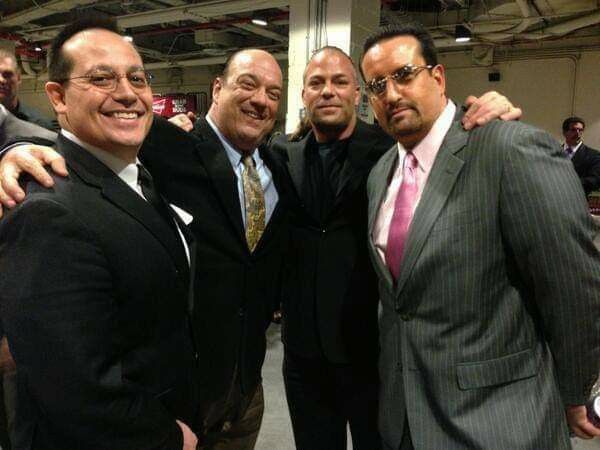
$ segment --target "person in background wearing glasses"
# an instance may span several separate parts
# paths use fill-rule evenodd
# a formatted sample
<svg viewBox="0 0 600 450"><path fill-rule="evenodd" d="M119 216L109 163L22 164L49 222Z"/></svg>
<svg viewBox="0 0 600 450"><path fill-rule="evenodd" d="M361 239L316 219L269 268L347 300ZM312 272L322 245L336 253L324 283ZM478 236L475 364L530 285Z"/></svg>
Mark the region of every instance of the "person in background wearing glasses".
<svg viewBox="0 0 600 450"><path fill-rule="evenodd" d="M587 421L585 405L598 372L600 360L600 256L592 241L593 227L576 174L557 143L546 133L517 121L494 121L468 132L459 125L463 113L445 95L445 68L439 65L431 36L421 25L407 24L382 29L366 40L360 65L374 113L384 130L397 141L373 168L368 180L370 253L378 276L381 303L379 372L381 381L379 425L385 449L506 450L571 449L567 423L580 438L600 436L600 430Z"/></svg>
<svg viewBox="0 0 600 450"><path fill-rule="evenodd" d="M570 117L565 119L562 125L562 129L565 140L563 147L564 152L571 161L580 180L586 195L595 190L600 190L600 152L584 144L582 139L585 128L585 123L583 119L578 117Z"/></svg>
<svg viewBox="0 0 600 450"><path fill-rule="evenodd" d="M152 123L152 95L139 53L119 34L113 22L95 19L76 22L66 27L53 41L46 92L62 126L55 147L69 166L69 178L57 177L51 190L33 181L27 185L28 198L0 222L1 305L5 328L17 366L18 397L17 420L20 441L15 443L17 449L156 450L196 450L197 438L187 425L195 418L197 373L195 348L190 329L190 237L179 217L155 191L151 178L136 157Z"/></svg>

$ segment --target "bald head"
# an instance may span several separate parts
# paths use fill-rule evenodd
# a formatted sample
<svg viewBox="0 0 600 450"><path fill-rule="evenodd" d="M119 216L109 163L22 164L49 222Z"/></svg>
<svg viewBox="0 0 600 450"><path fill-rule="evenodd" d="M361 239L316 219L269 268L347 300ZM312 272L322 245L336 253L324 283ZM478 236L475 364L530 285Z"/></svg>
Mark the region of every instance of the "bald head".
<svg viewBox="0 0 600 450"><path fill-rule="evenodd" d="M305 68L303 75L303 82L306 82L307 73L312 62L315 61L319 62L328 57L334 55L344 60L348 63L351 68L349 75L353 76L355 82L358 86L358 74L354 66L354 64L351 58L348 54L338 47L334 46L325 46L316 50L311 57L308 62Z"/></svg>

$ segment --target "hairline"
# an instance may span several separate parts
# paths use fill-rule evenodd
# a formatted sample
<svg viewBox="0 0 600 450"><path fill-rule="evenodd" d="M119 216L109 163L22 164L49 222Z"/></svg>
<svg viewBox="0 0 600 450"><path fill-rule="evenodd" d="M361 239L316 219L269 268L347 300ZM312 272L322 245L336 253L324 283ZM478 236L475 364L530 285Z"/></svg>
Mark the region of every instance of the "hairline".
<svg viewBox="0 0 600 450"><path fill-rule="evenodd" d="M353 61L351 57L344 51L340 48L335 46L324 46L314 51L314 52L308 61L303 72L302 81L303 79L303 85L306 81L306 78L309 66L316 57L322 53L328 52L332 52L340 54L349 62L352 68L352 76L357 86L360 84L358 74Z"/></svg>

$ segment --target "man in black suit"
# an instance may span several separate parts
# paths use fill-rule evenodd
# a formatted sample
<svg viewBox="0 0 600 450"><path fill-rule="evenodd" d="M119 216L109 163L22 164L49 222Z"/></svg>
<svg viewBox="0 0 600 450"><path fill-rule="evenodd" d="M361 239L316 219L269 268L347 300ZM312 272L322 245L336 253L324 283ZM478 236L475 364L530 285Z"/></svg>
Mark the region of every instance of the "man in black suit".
<svg viewBox="0 0 600 450"><path fill-rule="evenodd" d="M565 119L562 125L563 134L565 138L565 142L562 147L565 153L571 160L576 171L581 181L584 190L587 196L591 191L600 190L600 152L584 144L582 138L585 127L585 123L583 119L578 117L570 117Z"/></svg>
<svg viewBox="0 0 600 450"><path fill-rule="evenodd" d="M283 208L279 199L277 174L271 172L274 163L272 155L259 146L273 127L282 90L282 75L277 61L265 51L249 49L233 54L213 86L213 102L205 119L200 119L191 135L167 123L163 128L154 127L140 155L155 176L158 186L172 202L195 215L190 227L197 241L196 286L201 286L202 302L196 302L195 325L198 341L202 343L199 423L196 424L202 449L219 449L244 450L253 448L260 428L264 406L261 378L261 370L266 348L265 334L274 310L280 299L278 277L282 261L283 240L285 233Z"/></svg>
<svg viewBox="0 0 600 450"><path fill-rule="evenodd" d="M253 449L258 434L264 409L261 374L266 348L265 332L280 301L278 275L282 262L283 242L286 235L283 208L279 200L277 175L271 172L275 156L259 146L273 127L282 89L282 74L276 60L265 51L248 49L232 55L227 62L223 73L214 83L213 102L206 118L197 123L194 132L189 134L163 120L155 120L140 153L140 158L154 176L157 187L176 205L194 216L190 228L196 240L196 268L194 275L196 298L192 329L201 346L199 393L199 411L193 428L199 433L200 449L237 450ZM46 163L53 162L53 169L60 169L60 157L49 150L40 149ZM41 166L32 174L42 182L51 184Z"/></svg>
<svg viewBox="0 0 600 450"><path fill-rule="evenodd" d="M85 21L66 27L53 42L46 92L58 115L62 130L55 147L69 165L69 178L56 178L52 190L33 182L28 184L29 197L0 223L0 260L3 270L0 286L4 324L18 369L18 427L27 432L15 446L20 449L195 450L197 440L186 424L195 418L195 352L189 325L189 252L185 229L154 189L145 169L135 164L137 153L152 123L152 96L139 54L109 22Z"/></svg>
<svg viewBox="0 0 600 450"><path fill-rule="evenodd" d="M296 143L278 139L274 144L274 151L283 157L287 183L282 193L290 207L290 242L282 279L284 362L284 379L297 449L303 450L345 450L349 423L354 450L375 450L381 446L377 428L377 399L379 386L376 363L378 354L377 311L377 280L369 259L366 237L367 219L366 179L371 168L394 142L379 127L367 124L358 119L355 109L360 98L358 79L351 59L338 47L324 47L315 53L305 69L302 95L310 131ZM482 98L489 102L487 112L479 111L481 119L497 115L492 105L504 113L508 101L495 93L490 93ZM515 118L521 111L509 107L505 118Z"/></svg>

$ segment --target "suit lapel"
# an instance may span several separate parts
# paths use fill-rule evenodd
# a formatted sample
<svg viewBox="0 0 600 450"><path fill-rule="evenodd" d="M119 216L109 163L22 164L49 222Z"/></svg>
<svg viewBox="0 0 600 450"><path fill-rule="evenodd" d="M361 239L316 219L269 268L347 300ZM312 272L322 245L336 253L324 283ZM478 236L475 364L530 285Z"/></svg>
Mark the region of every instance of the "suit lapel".
<svg viewBox="0 0 600 450"><path fill-rule="evenodd" d="M219 139L205 119L201 119L196 125L194 131L194 135L198 140L196 147L196 152L203 164L215 188L216 194L223 206L225 212L230 221L235 233L244 246L247 246L246 241L238 189L237 186L237 178L234 172L225 150Z"/></svg>
<svg viewBox="0 0 600 450"><path fill-rule="evenodd" d="M186 278L190 275L187 260L182 259L181 253L176 251L182 245L179 238L153 207L136 193L113 172L85 150L60 135L57 142L57 148L65 157L70 168L84 181L99 188L105 198L137 221L149 231L162 245L170 256L182 277Z"/></svg>
<svg viewBox="0 0 600 450"><path fill-rule="evenodd" d="M373 190L369 196L368 221L368 237L369 247L372 255L375 268L379 275L380 279L384 279L388 287L392 292L393 281L388 268L380 257L374 244L373 237L374 225L390 181L397 163L398 157L398 153L397 146L395 145L381 158L381 163L376 166L371 174L372 179L377 180L373 185Z"/></svg>
<svg viewBox="0 0 600 450"><path fill-rule="evenodd" d="M305 153L308 140L312 133L308 133L310 134L299 142L288 143L287 148L287 154L288 160L287 164L289 173L297 194L300 199L302 199L304 184L305 160Z"/></svg>
<svg viewBox="0 0 600 450"><path fill-rule="evenodd" d="M417 208L413 217L406 243L400 270L396 286L396 296L400 294L410 275L416 263L432 227L445 204L463 166L464 161L455 155L460 150L466 145L469 133L463 130L459 120L454 120L443 142L434 162Z"/></svg>
<svg viewBox="0 0 600 450"><path fill-rule="evenodd" d="M393 140L386 135L382 130L375 126L367 124L357 119L356 127L347 144L347 157L340 173L340 180L336 194L336 204L340 202L359 187L362 183L364 179L364 173L372 168L381 155L381 148L388 148L394 144Z"/></svg>

